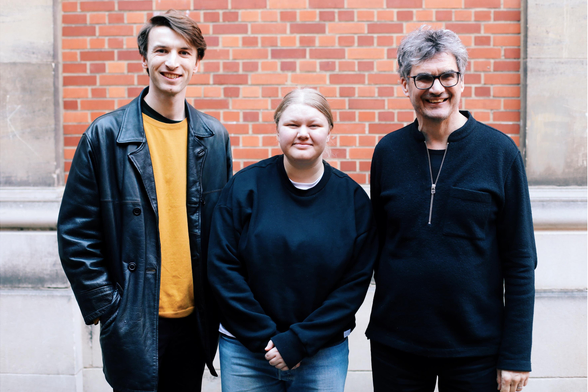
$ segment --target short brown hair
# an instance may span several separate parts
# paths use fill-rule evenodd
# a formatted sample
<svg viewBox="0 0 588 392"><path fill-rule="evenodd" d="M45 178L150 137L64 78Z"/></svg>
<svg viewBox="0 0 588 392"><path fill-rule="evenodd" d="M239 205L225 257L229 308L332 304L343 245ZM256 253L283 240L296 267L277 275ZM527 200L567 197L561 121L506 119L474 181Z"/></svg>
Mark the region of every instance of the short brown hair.
<svg viewBox="0 0 588 392"><path fill-rule="evenodd" d="M191 45L197 50L197 59L200 60L204 57L205 51L207 46L200 29L196 22L184 14L172 9L171 9L162 14L153 16L150 20L148 24L144 26L137 37L138 47L140 53L142 57L147 58L148 46L148 37L150 32L153 27L164 26L169 28L181 36Z"/></svg>
<svg viewBox="0 0 588 392"><path fill-rule="evenodd" d="M293 90L286 94L274 113L274 120L277 126L284 111L292 104L302 104L307 105L316 109L322 114L323 114L328 121L331 130L334 126L333 117L329 103L323 95L314 89L306 88Z"/></svg>

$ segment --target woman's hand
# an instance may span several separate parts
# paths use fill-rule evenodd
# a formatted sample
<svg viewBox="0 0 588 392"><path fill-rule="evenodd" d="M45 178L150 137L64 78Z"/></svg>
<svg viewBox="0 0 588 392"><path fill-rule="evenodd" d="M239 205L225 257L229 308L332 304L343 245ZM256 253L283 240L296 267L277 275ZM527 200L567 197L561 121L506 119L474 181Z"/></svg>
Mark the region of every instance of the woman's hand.
<svg viewBox="0 0 588 392"><path fill-rule="evenodd" d="M279 370L285 371L290 370L286 364L274 343L270 340L265 348L266 353L265 355L265 359L268 360L269 364ZM301 363L299 363L291 369L293 370L299 367Z"/></svg>

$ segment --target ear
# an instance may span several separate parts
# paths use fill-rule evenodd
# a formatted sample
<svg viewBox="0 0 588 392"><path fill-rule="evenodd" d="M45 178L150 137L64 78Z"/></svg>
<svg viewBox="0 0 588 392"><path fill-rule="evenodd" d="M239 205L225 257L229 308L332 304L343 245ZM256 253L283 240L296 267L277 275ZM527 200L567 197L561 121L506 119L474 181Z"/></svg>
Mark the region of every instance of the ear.
<svg viewBox="0 0 588 392"><path fill-rule="evenodd" d="M201 59L200 61L200 59L196 59L196 61L195 65L193 69L193 72L196 73L198 71Z"/></svg>
<svg viewBox="0 0 588 392"><path fill-rule="evenodd" d="M149 69L148 68L148 62L147 58L142 56L142 65L145 70Z"/></svg>
<svg viewBox="0 0 588 392"><path fill-rule="evenodd" d="M410 96L409 94L408 83L407 79L403 78L401 78L401 83L402 89L405 95L408 97Z"/></svg>
<svg viewBox="0 0 588 392"><path fill-rule="evenodd" d="M465 85L463 75L462 76L460 79L460 86L462 87L460 87L462 94L465 88Z"/></svg>

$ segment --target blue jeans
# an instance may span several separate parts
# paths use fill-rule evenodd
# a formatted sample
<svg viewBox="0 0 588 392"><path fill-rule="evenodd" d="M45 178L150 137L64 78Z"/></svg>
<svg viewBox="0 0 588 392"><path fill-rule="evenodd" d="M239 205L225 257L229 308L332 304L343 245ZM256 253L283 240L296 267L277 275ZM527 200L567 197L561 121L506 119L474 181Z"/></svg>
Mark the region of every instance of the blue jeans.
<svg viewBox="0 0 588 392"><path fill-rule="evenodd" d="M300 366L295 370L281 371L270 365L262 353L253 353L235 339L222 335L219 344L222 392L287 392L324 391L343 392L348 366L348 343L347 339L337 345L323 349L313 356L303 359Z"/></svg>

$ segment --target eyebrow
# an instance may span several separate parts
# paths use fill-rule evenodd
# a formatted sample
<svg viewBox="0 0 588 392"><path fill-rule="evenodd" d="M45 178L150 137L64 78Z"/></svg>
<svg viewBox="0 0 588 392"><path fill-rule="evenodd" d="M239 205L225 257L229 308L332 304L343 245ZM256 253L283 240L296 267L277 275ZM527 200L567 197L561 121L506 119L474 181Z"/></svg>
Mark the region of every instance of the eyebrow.
<svg viewBox="0 0 588 392"><path fill-rule="evenodd" d="M163 44L157 44L153 46L153 50L161 48L169 48L170 46ZM194 50L194 49L188 46L189 47L180 47L179 50Z"/></svg>
<svg viewBox="0 0 588 392"><path fill-rule="evenodd" d="M439 75L450 72L459 72L452 69L451 69L440 72L439 74L433 76L437 76ZM433 75L433 74L426 72L421 72L416 75Z"/></svg>
<svg viewBox="0 0 588 392"><path fill-rule="evenodd" d="M298 117L295 118L289 118L291 119L285 118L287 119L283 121L286 122L302 122L306 120L311 121L316 121L320 122L322 118L318 117L312 117L304 119L301 119ZM328 123L328 120L327 121Z"/></svg>

